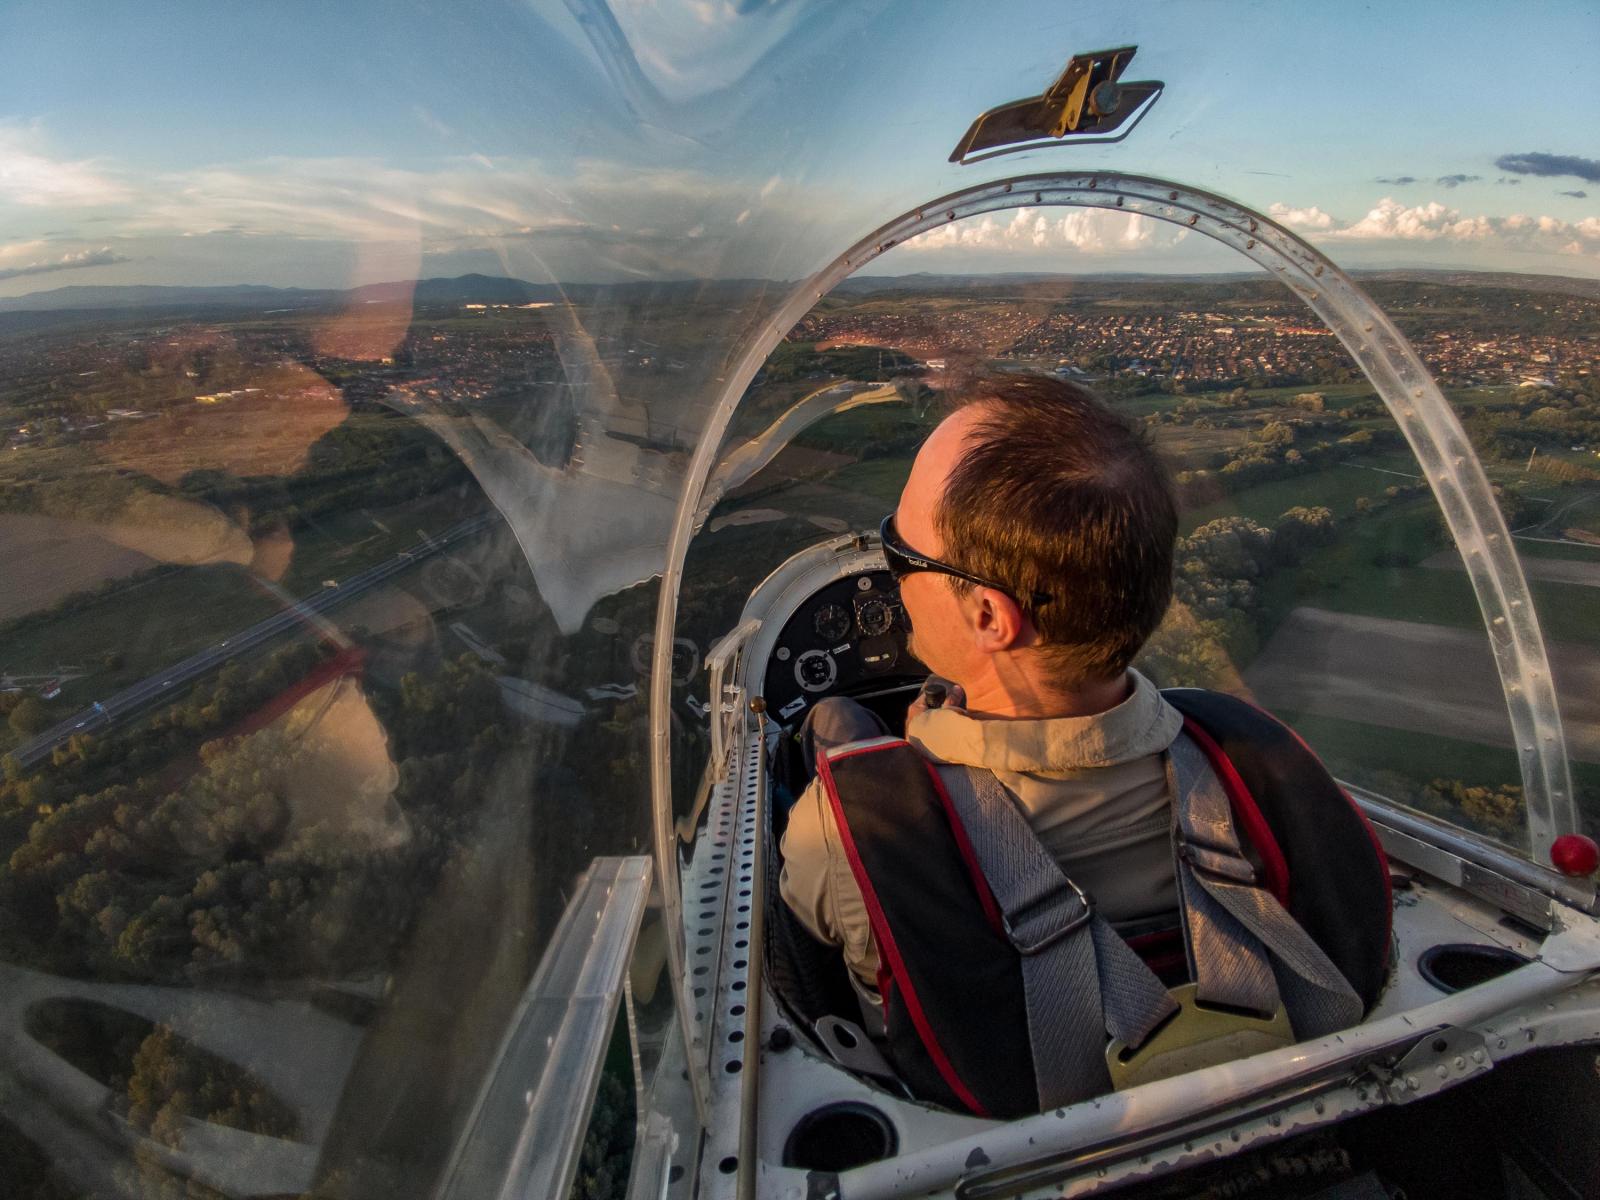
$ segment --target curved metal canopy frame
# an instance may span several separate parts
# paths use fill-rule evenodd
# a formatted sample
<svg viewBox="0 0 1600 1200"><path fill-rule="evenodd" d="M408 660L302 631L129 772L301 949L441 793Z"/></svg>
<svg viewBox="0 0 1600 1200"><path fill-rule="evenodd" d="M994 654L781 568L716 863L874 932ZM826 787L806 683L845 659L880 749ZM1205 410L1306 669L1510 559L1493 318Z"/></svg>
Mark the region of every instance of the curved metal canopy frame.
<svg viewBox="0 0 1600 1200"><path fill-rule="evenodd" d="M1049 173L1009 178L964 189L892 219L799 286L749 344L730 374L696 448L675 517L658 606L651 688L652 784L657 872L669 915L679 911L671 803L669 725L670 655L683 567L701 497L734 410L760 367L791 327L841 280L910 237L963 218L1025 207L1080 207L1132 213L1191 229L1232 248L1290 286L1338 337L1381 396L1420 463L1465 564L1481 609L1505 696L1524 784L1531 853L1545 863L1554 838L1579 829L1555 690L1530 591L1487 478L1457 418L1413 348L1378 306L1334 263L1287 229L1233 201L1170 181L1122 173ZM681 987L684 966L681 921L668 919L670 966ZM685 1016L691 1009L679 997L687 1045L697 1044Z"/></svg>

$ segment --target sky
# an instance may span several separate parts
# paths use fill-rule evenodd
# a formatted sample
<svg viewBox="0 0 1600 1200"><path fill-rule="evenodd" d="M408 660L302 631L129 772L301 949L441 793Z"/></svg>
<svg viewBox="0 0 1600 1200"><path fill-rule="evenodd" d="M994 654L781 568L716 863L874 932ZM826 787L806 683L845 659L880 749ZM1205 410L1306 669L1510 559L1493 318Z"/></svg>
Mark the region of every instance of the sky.
<svg viewBox="0 0 1600 1200"><path fill-rule="evenodd" d="M59 2L0 11L0 298L72 284L237 284L325 287L472 271L560 281L703 277L802 278L888 219L963 186L1016 173L1081 169L1157 175L1222 193L1284 223L1342 264L1524 271L1600 278L1600 7L1593 3L1380 3L1165 2L1116 7L1052 0L993 6L937 0L827 5L791 0L543 0L259 5L172 0L157 7ZM1204 239L1125 215L1055 208L960 221L892 252L874 271L1212 271L1245 266ZM1162 79L1166 92L1123 144L1059 147L962 167L944 161L967 124L985 108L1042 91L1072 52L1137 44L1128 79Z"/></svg>

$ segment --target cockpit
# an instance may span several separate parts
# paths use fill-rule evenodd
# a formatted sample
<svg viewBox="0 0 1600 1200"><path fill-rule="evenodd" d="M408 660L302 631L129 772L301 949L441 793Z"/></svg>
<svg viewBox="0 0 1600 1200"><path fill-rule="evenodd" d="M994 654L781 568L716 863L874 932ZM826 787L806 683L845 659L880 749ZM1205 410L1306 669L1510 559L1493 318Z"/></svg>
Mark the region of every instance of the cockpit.
<svg viewBox="0 0 1600 1200"><path fill-rule="evenodd" d="M531 1L466 12L428 3L404 14L341 7L292 26L265 12L17 12L0 55L0 501L0 1191L37 1197L831 1197L1073 1195L1582 1196L1600 1180L1593 1060L1600 1037L1600 373L1600 226L1590 12L1561 3L1483 28L1440 6L1383 16L1210 3L1082 13L1039 2L981 15L957 5ZM1003 370L1073 381L1145 431L1172 477L1180 511L1171 608L1134 665L1159 687L1212 689L1268 709L1314 749L1383 845L1393 890L1394 970L1367 1019L1334 1033L1005 1121L919 1100L886 1053L837 954L794 926L778 894L785 816L808 779L800 729L820 700L852 698L897 735L928 674L880 541L915 453L967 379ZM1561 85L1527 107L1483 100L1510 60Z"/></svg>

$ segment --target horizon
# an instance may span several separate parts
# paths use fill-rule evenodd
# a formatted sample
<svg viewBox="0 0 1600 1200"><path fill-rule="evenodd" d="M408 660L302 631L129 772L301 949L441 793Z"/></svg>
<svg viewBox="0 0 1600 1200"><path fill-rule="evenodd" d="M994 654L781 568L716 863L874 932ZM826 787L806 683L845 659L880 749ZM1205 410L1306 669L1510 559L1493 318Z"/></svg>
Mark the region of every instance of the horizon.
<svg viewBox="0 0 1600 1200"><path fill-rule="evenodd" d="M515 276L473 271L459 274L385 279L341 288L267 284L253 281L198 284L165 284L138 282L111 284L65 284L0 298L0 311L29 311L15 306L26 300L79 292L233 292L251 290L278 293L338 295L389 288L412 288L424 284L482 280L488 283L514 283L537 289L620 290L634 288L701 286L716 284L799 285L805 280L739 276L662 278L645 280L600 281L571 279L540 283ZM1282 283L1274 275L1258 270L1171 271L1103 270L1092 271L1036 270L924 270L892 273L863 273L847 276L834 290L856 281L975 280L1046 282L1053 280L1099 280L1109 282L1180 282L1192 280ZM1398 275L1476 276L1544 280L1565 285L1592 283L1600 290L1600 279L1528 270L1398 265L1394 266L1341 268L1351 277L1364 278Z"/></svg>

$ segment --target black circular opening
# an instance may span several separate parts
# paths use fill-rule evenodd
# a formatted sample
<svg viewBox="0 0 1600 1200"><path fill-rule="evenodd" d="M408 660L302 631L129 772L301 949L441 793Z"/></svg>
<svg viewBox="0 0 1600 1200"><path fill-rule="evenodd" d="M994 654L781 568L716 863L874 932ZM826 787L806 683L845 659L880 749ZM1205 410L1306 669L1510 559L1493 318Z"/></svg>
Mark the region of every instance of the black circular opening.
<svg viewBox="0 0 1600 1200"><path fill-rule="evenodd" d="M1419 958L1418 969L1423 978L1444 993L1454 993L1501 976L1531 961L1524 956L1501 946L1474 944L1442 944L1430 947Z"/></svg>
<svg viewBox="0 0 1600 1200"><path fill-rule="evenodd" d="M730 1060L725 1063L725 1071L730 1074L734 1074L739 1073L742 1069L742 1060Z"/></svg>
<svg viewBox="0 0 1600 1200"><path fill-rule="evenodd" d="M894 1126L879 1109L860 1102L843 1102L824 1106L805 1115L795 1126L785 1143L782 1160L784 1166L808 1170L840 1171L891 1156L897 1152L898 1140Z"/></svg>
<svg viewBox="0 0 1600 1200"><path fill-rule="evenodd" d="M737 1168L737 1158L734 1156L728 1156L719 1161L719 1171L724 1174L732 1174L736 1172Z"/></svg>
<svg viewBox="0 0 1600 1200"><path fill-rule="evenodd" d="M730 1014L734 1016L740 1016L744 1014L745 1010L745 1006L742 1004L735 1004L730 1009Z"/></svg>

